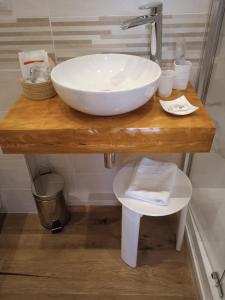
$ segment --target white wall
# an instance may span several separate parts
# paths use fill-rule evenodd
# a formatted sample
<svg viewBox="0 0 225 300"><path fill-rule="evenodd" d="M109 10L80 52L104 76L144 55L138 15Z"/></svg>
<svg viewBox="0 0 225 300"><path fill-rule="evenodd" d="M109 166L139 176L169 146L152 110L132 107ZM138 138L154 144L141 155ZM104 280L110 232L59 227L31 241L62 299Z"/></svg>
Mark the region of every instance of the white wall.
<svg viewBox="0 0 225 300"><path fill-rule="evenodd" d="M62 19L77 18L81 20L93 18L94 19L100 16L133 15L141 14L137 7L150 1L145 0L109 0L105 1L101 0L51 0L47 1L43 0L12 0L12 11L7 13L0 11L0 22L17 22L16 18L25 18L28 25L30 21L34 31L40 31L43 33L42 44L23 44L23 36L7 37L0 37L0 117L2 117L11 107L21 90L20 85L20 74L17 61L16 54L19 50L27 50L40 48L44 48L50 53L55 54L50 23L48 23L44 26L39 27L40 19L35 22L26 18L50 18L50 22L56 18ZM68 193L68 200L70 204L88 203L89 204L111 204L116 202L112 192L112 180L118 168L127 161L140 155L119 155L116 167L111 170L105 169L103 165L103 155L99 154L78 154L76 155L60 155L34 156L39 165L48 164L51 170L61 173L64 177L66 181L66 190ZM12 212L19 211L23 212L28 211L34 211L35 207L31 195L29 177L23 156L17 155L0 155L0 189L2 201L6 210ZM170 28L170 33L174 31L189 33L190 30L203 33L204 29L204 25L209 4L209 0L198 0L194 1L178 0L164 0L164 14L169 15L165 22L169 23L179 23L179 28ZM13 27L12 28L0 27L0 33L11 32L30 32L31 28L26 24L19 28ZM177 154L153 155L152 157L159 159L170 160L180 164L181 160L181 155ZM4 43L4 41L14 41L20 39L20 44L13 47ZM199 59L200 52L194 49L190 52L193 58ZM198 38L194 37L194 42L201 43L203 37L201 34ZM171 46L166 46L164 50L165 55L171 51ZM190 29L192 23L199 23L196 28ZM165 43L174 43L170 36ZM39 38L34 34L30 39L35 40Z"/></svg>

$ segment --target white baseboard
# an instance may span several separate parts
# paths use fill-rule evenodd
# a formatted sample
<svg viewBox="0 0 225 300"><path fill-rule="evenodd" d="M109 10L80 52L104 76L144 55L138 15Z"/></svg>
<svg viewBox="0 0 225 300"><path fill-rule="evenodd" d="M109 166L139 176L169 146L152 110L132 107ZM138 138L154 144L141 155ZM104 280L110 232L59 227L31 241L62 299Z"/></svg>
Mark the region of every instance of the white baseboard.
<svg viewBox="0 0 225 300"><path fill-rule="evenodd" d="M214 282L211 277L212 269L205 249L199 233L194 220L191 210L189 210L186 229L187 235L188 244L191 251L191 255L193 262L196 278L201 296L202 300L221 300L218 294L217 290L214 285Z"/></svg>

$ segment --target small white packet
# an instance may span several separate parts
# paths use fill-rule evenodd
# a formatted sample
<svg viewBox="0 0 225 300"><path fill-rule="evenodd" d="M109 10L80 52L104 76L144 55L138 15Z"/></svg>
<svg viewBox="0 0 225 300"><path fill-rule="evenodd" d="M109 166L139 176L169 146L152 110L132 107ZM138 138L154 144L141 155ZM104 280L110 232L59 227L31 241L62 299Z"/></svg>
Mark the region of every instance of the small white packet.
<svg viewBox="0 0 225 300"><path fill-rule="evenodd" d="M172 105L167 108L171 111L177 112L175 111L186 111L190 109L188 105L186 104L174 104L176 105Z"/></svg>
<svg viewBox="0 0 225 300"><path fill-rule="evenodd" d="M18 53L19 61L23 79L28 82L30 82L35 83L48 81L50 78L50 71L49 66L48 55L46 51L44 50L34 50L36 51L22 52Z"/></svg>

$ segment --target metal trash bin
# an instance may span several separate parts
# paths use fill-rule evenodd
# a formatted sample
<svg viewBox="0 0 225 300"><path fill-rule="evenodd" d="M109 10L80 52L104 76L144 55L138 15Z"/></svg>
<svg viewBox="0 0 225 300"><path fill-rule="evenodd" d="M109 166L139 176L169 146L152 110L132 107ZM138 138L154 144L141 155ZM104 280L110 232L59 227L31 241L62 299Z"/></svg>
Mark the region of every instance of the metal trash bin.
<svg viewBox="0 0 225 300"><path fill-rule="evenodd" d="M36 205L38 210L40 221L43 227L50 229L53 233L58 232L62 230L64 225L69 221L70 215L66 205L63 193L64 182L63 178L58 174L52 173L49 173L38 176L32 184L32 192L35 199Z"/></svg>

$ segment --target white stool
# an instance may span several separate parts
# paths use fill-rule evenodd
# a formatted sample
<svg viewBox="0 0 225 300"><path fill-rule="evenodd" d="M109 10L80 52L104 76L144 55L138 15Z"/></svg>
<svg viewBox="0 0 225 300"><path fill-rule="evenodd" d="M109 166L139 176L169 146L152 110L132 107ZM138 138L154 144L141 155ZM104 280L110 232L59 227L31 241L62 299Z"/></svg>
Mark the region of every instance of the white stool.
<svg viewBox="0 0 225 300"><path fill-rule="evenodd" d="M135 162L131 162L122 168L117 174L114 179L113 186L113 190L117 198L122 204L122 225L121 248L121 257L130 267L136 267L137 263L137 258L139 234L140 220L143 215L150 216L163 216L172 214L180 211L179 225L178 226L177 235L176 250L180 251L182 246L186 222L186 218L188 209L188 204L192 194L192 186L189 179L182 171L178 169L175 185L168 205L164 206L153 205L146 202L125 197L124 193L128 186L132 175Z"/></svg>

